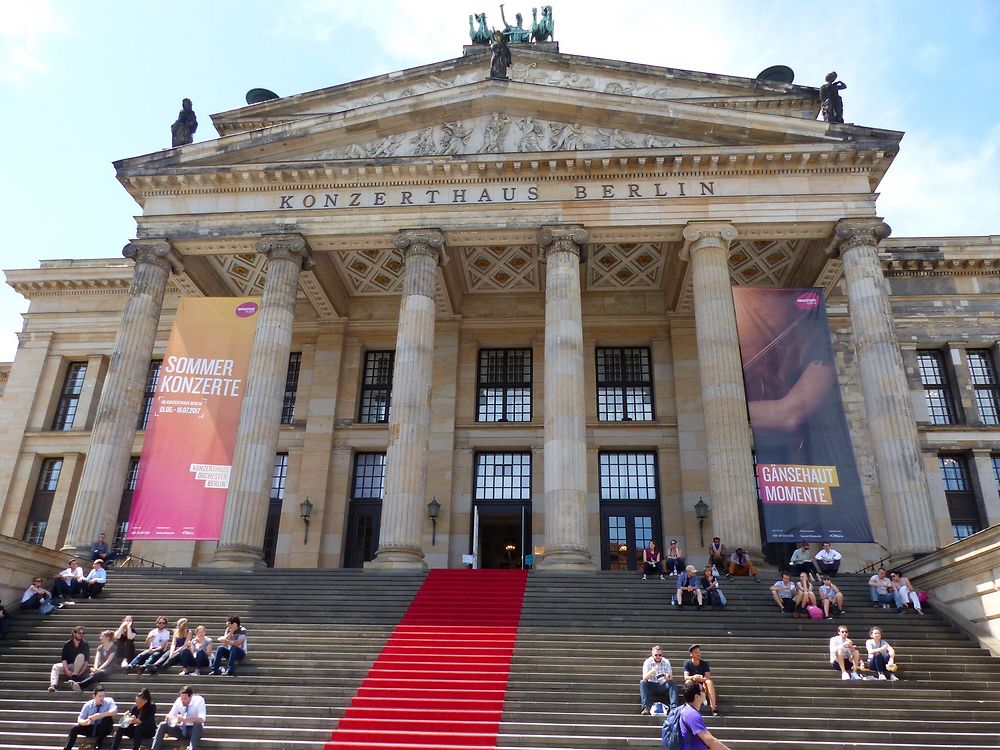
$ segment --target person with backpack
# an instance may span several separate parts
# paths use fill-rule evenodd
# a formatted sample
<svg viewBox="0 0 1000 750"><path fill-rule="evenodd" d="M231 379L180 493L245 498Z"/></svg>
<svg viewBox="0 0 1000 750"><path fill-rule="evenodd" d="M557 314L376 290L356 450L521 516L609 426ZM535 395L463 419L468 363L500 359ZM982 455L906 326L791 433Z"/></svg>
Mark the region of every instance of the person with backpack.
<svg viewBox="0 0 1000 750"><path fill-rule="evenodd" d="M728 746L713 736L706 726L699 710L704 700L704 692L700 683L690 682L684 686L684 704L672 710L662 725L661 736L665 750L729 750Z"/></svg>

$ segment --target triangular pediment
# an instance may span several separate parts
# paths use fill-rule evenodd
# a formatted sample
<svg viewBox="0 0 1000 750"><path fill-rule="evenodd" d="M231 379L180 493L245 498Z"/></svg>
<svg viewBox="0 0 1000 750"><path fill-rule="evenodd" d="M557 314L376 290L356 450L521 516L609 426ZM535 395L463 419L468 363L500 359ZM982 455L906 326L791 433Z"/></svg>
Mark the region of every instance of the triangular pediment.
<svg viewBox="0 0 1000 750"><path fill-rule="evenodd" d="M513 63L509 71L510 80L554 90L566 89L657 101L696 101L712 106L815 119L819 108L818 90L811 87L556 53L540 50L531 45L514 45ZM316 116L336 113L463 86L485 80L489 67L489 53L468 47L469 54L459 58L286 97L213 115L213 122L221 136ZM551 98L555 91L543 95Z"/></svg>

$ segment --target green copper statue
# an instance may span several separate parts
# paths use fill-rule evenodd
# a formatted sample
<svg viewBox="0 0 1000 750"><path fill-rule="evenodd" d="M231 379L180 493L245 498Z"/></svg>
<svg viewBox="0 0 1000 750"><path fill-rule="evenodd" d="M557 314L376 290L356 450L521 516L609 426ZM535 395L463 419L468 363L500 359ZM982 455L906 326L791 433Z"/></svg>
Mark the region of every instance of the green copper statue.
<svg viewBox="0 0 1000 750"><path fill-rule="evenodd" d="M531 39L531 32L522 27L523 17L519 12L515 14L516 26L511 26L506 20L504 13L504 5L500 3L501 16L505 26L504 32L511 43L528 43Z"/></svg>
<svg viewBox="0 0 1000 750"><path fill-rule="evenodd" d="M532 8L533 23L531 29L531 36L533 41L538 42L544 42L549 40L549 38L554 36L554 26L552 12L552 6L548 5L542 7L542 18L539 23L537 16L537 8Z"/></svg>
<svg viewBox="0 0 1000 750"><path fill-rule="evenodd" d="M489 44L491 38L491 34L486 24L486 13L481 13L469 16L469 33L472 44L485 45ZM474 27L474 19L478 25Z"/></svg>

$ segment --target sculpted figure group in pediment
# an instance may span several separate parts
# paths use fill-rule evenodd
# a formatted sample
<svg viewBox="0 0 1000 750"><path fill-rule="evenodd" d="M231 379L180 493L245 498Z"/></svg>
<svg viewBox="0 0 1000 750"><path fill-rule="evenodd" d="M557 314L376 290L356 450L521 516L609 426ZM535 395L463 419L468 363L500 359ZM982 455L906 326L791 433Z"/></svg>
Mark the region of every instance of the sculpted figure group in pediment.
<svg viewBox="0 0 1000 750"><path fill-rule="evenodd" d="M553 152L593 149L655 148L694 145L698 143L656 134L626 131L619 128L601 128L574 123L554 122L531 117L513 118L502 111L489 116L472 120L455 120L411 132L386 136L370 142L357 142L346 147L329 149L305 158L312 159L352 159L442 155Z"/></svg>

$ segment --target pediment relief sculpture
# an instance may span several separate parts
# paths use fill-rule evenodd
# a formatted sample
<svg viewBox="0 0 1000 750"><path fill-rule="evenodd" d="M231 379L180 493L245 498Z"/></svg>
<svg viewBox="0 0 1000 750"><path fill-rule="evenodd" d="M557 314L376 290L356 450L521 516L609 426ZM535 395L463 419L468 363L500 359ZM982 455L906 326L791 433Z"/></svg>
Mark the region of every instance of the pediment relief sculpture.
<svg viewBox="0 0 1000 750"><path fill-rule="evenodd" d="M373 140L363 141L301 157L303 160L362 159L414 156L428 156L499 153L522 153L630 148L656 148L703 145L698 142L661 135L532 118L499 113L490 116L451 121L407 133L389 135Z"/></svg>

